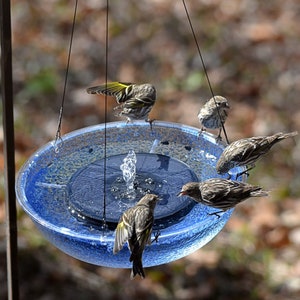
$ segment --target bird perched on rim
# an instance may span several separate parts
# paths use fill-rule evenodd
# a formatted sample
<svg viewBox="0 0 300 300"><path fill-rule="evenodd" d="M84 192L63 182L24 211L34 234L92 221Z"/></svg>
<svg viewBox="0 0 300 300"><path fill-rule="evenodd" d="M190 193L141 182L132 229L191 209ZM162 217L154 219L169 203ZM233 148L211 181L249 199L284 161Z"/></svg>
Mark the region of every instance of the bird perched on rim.
<svg viewBox="0 0 300 300"><path fill-rule="evenodd" d="M92 94L100 94L107 95L115 97L116 100L119 105L113 109L121 111L116 116L123 116L127 117L127 121L136 120L145 118L146 121L150 123L154 121L147 118L156 100L156 91L155 87L151 84L147 83L143 84L128 83L122 82L111 82L97 86L87 88L87 93Z"/></svg>
<svg viewBox="0 0 300 300"><path fill-rule="evenodd" d="M227 99L221 96L214 96L205 103L203 107L199 110L198 118L203 127L200 129L203 131L204 127L210 129L219 129L218 139L221 139L221 131L226 120L228 115L227 111L230 109Z"/></svg>
<svg viewBox="0 0 300 300"><path fill-rule="evenodd" d="M182 196L185 195L190 197L197 202L201 203L205 205L220 209L221 210L210 214L211 215L215 215L219 217L219 213L223 212L234 207L239 203L251 197L257 197L268 196L267 192L262 190L262 188L258 186L254 186L247 183L226 179L219 178L213 178L200 182L190 182L184 185L183 186L178 196Z"/></svg>
<svg viewBox="0 0 300 300"><path fill-rule="evenodd" d="M238 166L250 166L244 172L237 174L237 177L245 173L254 167L256 162L261 156L265 154L270 150L273 145L287 138L296 136L299 133L295 131L296 132L284 133L277 133L273 135L269 136L260 136L241 139L233 142L226 147L221 155L218 160L216 165L216 169L219 174L225 174L231 169Z"/></svg>
<svg viewBox="0 0 300 300"><path fill-rule="evenodd" d="M125 211L121 216L115 232L115 238L113 252L115 254L119 252L122 249L125 242L128 242L129 248L131 253L130 260L133 264L131 274L131 280L138 274L143 278L145 278L145 274L143 269L142 260L142 256L144 249L147 244L151 244L151 238L152 228L154 220L154 211L156 204L159 200L158 196L154 194L147 194L142 197L138 203L134 206Z"/></svg>

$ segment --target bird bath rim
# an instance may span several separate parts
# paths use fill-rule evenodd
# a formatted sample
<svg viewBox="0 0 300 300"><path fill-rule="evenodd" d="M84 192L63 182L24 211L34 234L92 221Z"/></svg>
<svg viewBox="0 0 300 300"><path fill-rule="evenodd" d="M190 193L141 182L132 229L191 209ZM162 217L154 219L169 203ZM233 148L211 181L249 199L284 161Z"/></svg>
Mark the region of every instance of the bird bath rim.
<svg viewBox="0 0 300 300"><path fill-rule="evenodd" d="M128 136L132 133L133 140L136 133L138 141L129 141L138 147L144 147L139 139L141 134L153 139L149 142L152 145L150 153L154 151L160 147L167 150L165 154L171 152L170 157L181 160L176 155L182 155L183 160L189 156L200 155L199 150L201 147L208 148L203 150L203 155L208 155L208 159L213 159L212 165L208 166L208 170L201 171L210 173L214 172L215 177L224 177L217 174L214 168L217 159L225 147L225 143L221 142L216 142L216 137L210 133L202 132L197 128L181 124L161 121L155 121L152 125L153 128L151 132L149 124L143 121L137 121L127 124L121 121L96 125L76 130L65 135L58 142L56 146L52 141L43 146L32 155L22 167L19 172L16 183L16 193L20 204L24 210L30 217L48 240L63 251L79 259L99 265L110 266L109 262L94 263L93 257L91 261L75 255L63 246L55 245L56 239L60 240L69 239L75 243L78 241L83 244L92 244L101 247L102 243L109 245L113 243L114 239L114 234L106 229L89 231L85 228L82 232L75 231L73 225L70 227L53 223L52 212L50 221L40 216L35 209L35 205L30 202L30 192L26 188L28 183L33 180L38 172L35 168L40 166L41 160L45 167L58 162L60 157L65 150L67 154L84 149L84 154L93 149L88 143L88 141L95 141L99 143L99 133L106 127L107 132L113 131L120 132L120 137L115 133L114 139L120 138L126 140L128 130ZM197 247L192 245L187 247L187 254L183 255L176 253L176 259L191 253L205 244L209 241L221 230L228 220L233 210L231 209L222 214L219 220L214 216L205 217L199 216L196 222L193 219L189 221L188 227L182 227L181 220L170 229L163 229L158 244L154 244L150 247L146 247L145 252L145 256L148 251L157 251L163 247L164 254L168 252L166 244L178 241L181 235L191 238L191 234L200 230L206 230L210 233L201 237L202 241ZM197 208L195 212L201 210L201 214L205 215L213 209L201 204L195 204L192 209ZM113 267L129 267L129 261L125 263L121 262L117 262ZM165 145L164 135L175 139L170 141L175 144ZM190 162L193 168L199 167L196 161L191 158ZM158 259L158 264L172 261L173 256L165 261ZM201 174L197 174L199 180L209 179ZM98 153L96 147L98 145L93 143L94 150L93 155ZM156 264L149 260L144 266L148 266ZM216 156L206 151L211 148ZM55 189L55 183L48 187L50 189ZM46 153L47 155L46 161L42 160ZM178 186L176 193L180 191L181 186ZM237 168L236 172L240 172L242 168ZM183 217L184 222L188 218ZM55 147L59 148L57 153ZM122 152L127 153L127 149ZM157 138L160 142L156 143ZM176 231L172 231L174 227ZM147 250L151 248L155 250ZM39 197L34 194L34 197Z"/></svg>

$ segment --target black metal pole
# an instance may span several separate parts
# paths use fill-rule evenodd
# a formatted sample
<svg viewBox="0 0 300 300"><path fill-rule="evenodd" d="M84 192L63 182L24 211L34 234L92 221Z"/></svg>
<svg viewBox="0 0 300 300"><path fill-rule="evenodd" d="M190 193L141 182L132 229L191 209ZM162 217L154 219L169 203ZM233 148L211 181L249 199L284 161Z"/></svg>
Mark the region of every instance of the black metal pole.
<svg viewBox="0 0 300 300"><path fill-rule="evenodd" d="M5 180L5 192L6 214L7 258L7 277L8 299L15 300L19 298L18 271L18 255L17 232L17 217L15 191L15 157L14 128L13 105L13 91L12 68L11 21L11 11L10 0L0 0L1 2L0 12L1 44L1 84L3 115L4 145L4 154L5 168L4 172Z"/></svg>

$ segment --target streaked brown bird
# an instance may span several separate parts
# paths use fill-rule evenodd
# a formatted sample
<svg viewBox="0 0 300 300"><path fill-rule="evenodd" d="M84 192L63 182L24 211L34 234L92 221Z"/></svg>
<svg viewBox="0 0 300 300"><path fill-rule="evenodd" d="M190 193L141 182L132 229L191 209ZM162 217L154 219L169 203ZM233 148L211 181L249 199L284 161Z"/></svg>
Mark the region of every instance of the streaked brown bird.
<svg viewBox="0 0 300 300"><path fill-rule="evenodd" d="M222 138L221 137L222 124L224 124L227 118L228 114L227 112L230 108L229 104L226 98L225 98L221 96L214 96L205 103L203 107L199 110L198 118L203 127L202 128L201 130L204 130L203 126L204 127L210 129L219 129L218 139Z"/></svg>
<svg viewBox="0 0 300 300"><path fill-rule="evenodd" d="M151 123L153 120L148 119L148 116L156 100L156 91L155 87L151 84L147 83L143 84L139 84L122 82L111 82L97 86L87 88L87 93L92 94L101 94L110 96L114 97L119 105L113 109L121 111L116 116L125 116L127 119L127 121L143 119Z"/></svg>
<svg viewBox="0 0 300 300"><path fill-rule="evenodd" d="M296 131L288 133L277 133L273 135L269 136L260 136L248 138L241 139L233 142L226 147L218 160L216 165L216 169L219 174L223 174L228 173L230 169L239 166L247 166L247 170L238 174L237 173L237 177L245 173L254 167L256 162L259 158L265 154L277 143L287 138L296 136L299 132Z"/></svg>
<svg viewBox="0 0 300 300"><path fill-rule="evenodd" d="M115 231L115 238L113 252L115 254L119 252L122 249L125 242L128 242L129 248L131 253L130 260L133 264L131 274L131 280L138 274L143 278L145 278L145 274L143 268L142 259L142 255L146 245L151 243L151 236L154 219L154 211L156 204L159 200L158 196L154 194L146 194L136 205L130 208L123 213L118 223L117 227Z"/></svg>
<svg viewBox="0 0 300 300"><path fill-rule="evenodd" d="M182 196L185 195L190 197L197 202L201 203L205 205L220 209L220 211L215 212L211 214L220 217L218 214L234 207L239 203L251 197L260 197L269 195L267 192L262 190L262 188L258 186L254 186L247 183L226 179L220 178L212 178L201 182L190 182L184 185L183 186L178 196Z"/></svg>

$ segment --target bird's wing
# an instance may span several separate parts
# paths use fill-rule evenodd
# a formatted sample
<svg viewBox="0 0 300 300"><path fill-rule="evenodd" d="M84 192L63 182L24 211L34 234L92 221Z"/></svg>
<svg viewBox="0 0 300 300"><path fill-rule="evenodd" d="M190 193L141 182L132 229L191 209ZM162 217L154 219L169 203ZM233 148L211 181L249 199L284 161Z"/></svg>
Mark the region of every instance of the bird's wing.
<svg viewBox="0 0 300 300"><path fill-rule="evenodd" d="M88 88L86 93L93 94L104 94L115 97L118 103L121 103L127 100L127 95L131 92L127 89L132 86L132 83L118 82L112 82L105 84Z"/></svg>
<svg viewBox="0 0 300 300"><path fill-rule="evenodd" d="M219 208L223 210L226 210L233 207L240 202L250 197L251 190L254 188L250 185L240 182L229 180L223 180L215 180L213 186L202 187L201 192L204 204L211 205Z"/></svg>
<svg viewBox="0 0 300 300"><path fill-rule="evenodd" d="M254 163L259 157L263 154L260 146L262 139L263 141L262 137L254 137L256 138L243 139L232 143L227 149L228 149L226 155L232 161L237 163L237 164L241 163L242 165L246 165Z"/></svg>
<svg viewBox="0 0 300 300"><path fill-rule="evenodd" d="M113 252L115 254L119 252L123 247L124 243L128 241L132 236L134 231L134 223L132 219L133 214L126 214L130 217L129 218L127 217L123 214L117 226L115 233L115 238Z"/></svg>
<svg viewBox="0 0 300 300"><path fill-rule="evenodd" d="M252 145L252 151L251 156L256 158L257 159L261 156L265 154L270 150L272 146L283 139L294 136L298 133L297 132L294 132L285 134L281 133L278 133L271 136L261 136L257 137L249 138L250 142Z"/></svg>
<svg viewBox="0 0 300 300"><path fill-rule="evenodd" d="M226 184L224 184L224 181L215 180L214 184L213 185L204 183L201 187L201 196L204 203L207 202L208 204L213 203L215 203L216 200L228 195L228 194L230 191L230 186Z"/></svg>
<svg viewBox="0 0 300 300"><path fill-rule="evenodd" d="M151 240L152 227L153 225L154 220L153 213L149 212L149 210L144 209L141 214L142 214L138 221L137 219L136 221L136 225L137 223L136 229L137 240L139 241L139 244L149 244L149 240ZM138 228L141 228L139 231ZM139 225L138 223L139 221L140 223Z"/></svg>

